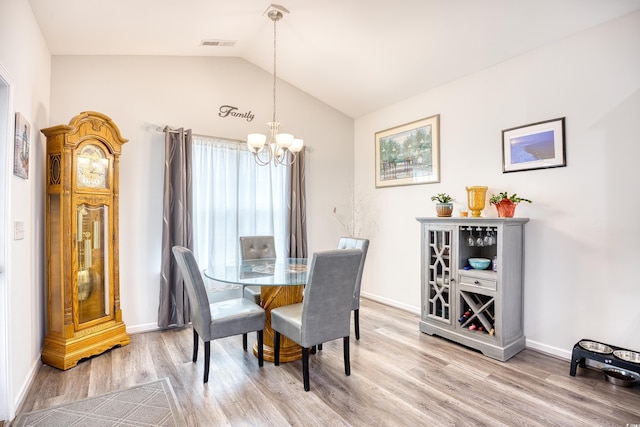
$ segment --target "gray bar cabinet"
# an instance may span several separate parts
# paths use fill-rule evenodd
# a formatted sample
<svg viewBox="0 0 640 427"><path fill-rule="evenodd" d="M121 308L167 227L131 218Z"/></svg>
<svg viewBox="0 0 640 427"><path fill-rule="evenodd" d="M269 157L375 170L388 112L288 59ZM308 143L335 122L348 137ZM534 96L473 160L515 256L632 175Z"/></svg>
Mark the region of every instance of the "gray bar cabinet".
<svg viewBox="0 0 640 427"><path fill-rule="evenodd" d="M523 329L523 307L524 287L523 278L524 256L524 226L528 218L450 218L420 217L416 220L421 223L421 318L419 325L422 332L443 337L482 352L486 356L503 361L507 360L526 347ZM492 260L487 269L474 269L469 264L469 258L482 258Z"/></svg>

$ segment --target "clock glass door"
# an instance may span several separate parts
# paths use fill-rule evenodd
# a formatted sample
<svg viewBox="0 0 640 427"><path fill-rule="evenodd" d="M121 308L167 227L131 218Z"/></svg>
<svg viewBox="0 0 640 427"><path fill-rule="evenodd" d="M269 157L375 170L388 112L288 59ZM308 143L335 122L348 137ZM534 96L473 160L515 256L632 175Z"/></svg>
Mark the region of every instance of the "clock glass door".
<svg viewBox="0 0 640 427"><path fill-rule="evenodd" d="M93 144L87 144L77 153L77 183L78 187L94 188L99 189L104 189L108 188L108 181L109 159L101 147Z"/></svg>
<svg viewBox="0 0 640 427"><path fill-rule="evenodd" d="M105 205L93 206L87 203L77 204L76 220L77 258L78 269L77 278L78 324L90 322L110 315L111 299L108 274L110 270L108 252L108 211L109 207Z"/></svg>

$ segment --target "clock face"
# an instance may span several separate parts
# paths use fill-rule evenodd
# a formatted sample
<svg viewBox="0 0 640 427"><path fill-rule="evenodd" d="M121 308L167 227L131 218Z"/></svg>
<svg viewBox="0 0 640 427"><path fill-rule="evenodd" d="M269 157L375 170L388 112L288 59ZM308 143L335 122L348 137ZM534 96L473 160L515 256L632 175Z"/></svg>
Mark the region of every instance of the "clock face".
<svg viewBox="0 0 640 427"><path fill-rule="evenodd" d="M109 160L102 149L95 145L85 145L77 155L77 184L79 187L100 188L108 188L108 170Z"/></svg>

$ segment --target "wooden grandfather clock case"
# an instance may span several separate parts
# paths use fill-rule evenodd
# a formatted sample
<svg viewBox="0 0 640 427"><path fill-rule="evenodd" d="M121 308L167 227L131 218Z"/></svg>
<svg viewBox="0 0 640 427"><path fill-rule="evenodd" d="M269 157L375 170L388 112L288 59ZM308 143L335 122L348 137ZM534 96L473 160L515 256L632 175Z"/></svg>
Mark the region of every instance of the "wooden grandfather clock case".
<svg viewBox="0 0 640 427"><path fill-rule="evenodd" d="M41 360L46 364L65 370L77 365L78 361L104 352L112 347L125 345L131 342L121 315L119 291L118 220L119 198L119 160L122 145L128 140L122 137L118 128L107 115L89 111L75 116L68 125L60 125L41 130L47 139L46 210L46 334Z"/></svg>

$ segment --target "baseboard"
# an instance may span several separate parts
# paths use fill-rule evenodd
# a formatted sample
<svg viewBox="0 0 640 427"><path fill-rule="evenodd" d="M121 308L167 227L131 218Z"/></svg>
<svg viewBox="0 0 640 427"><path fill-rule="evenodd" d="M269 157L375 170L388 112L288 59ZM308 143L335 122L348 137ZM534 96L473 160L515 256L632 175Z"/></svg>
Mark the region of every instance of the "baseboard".
<svg viewBox="0 0 640 427"><path fill-rule="evenodd" d="M10 410L9 416L12 421L15 418L16 414L20 412L23 404L35 378L40 367L41 367L42 363L39 357L34 361L31 367L27 376L27 378L22 385L15 399L13 404L13 408L9 408Z"/></svg>
<svg viewBox="0 0 640 427"><path fill-rule="evenodd" d="M384 298L380 297L376 295L370 294L361 291L361 297L390 306L396 308L415 314L420 315L420 307L411 306L399 303L397 301Z"/></svg>
<svg viewBox="0 0 640 427"><path fill-rule="evenodd" d="M127 325L126 330L127 328L127 333L132 334L134 334L154 331L162 329L156 324L158 323L148 323L146 324L137 325L131 326Z"/></svg>
<svg viewBox="0 0 640 427"><path fill-rule="evenodd" d="M572 349L568 350L563 349L551 346L527 339L526 340L526 347L533 349L540 352L558 357L567 360L571 360Z"/></svg>

